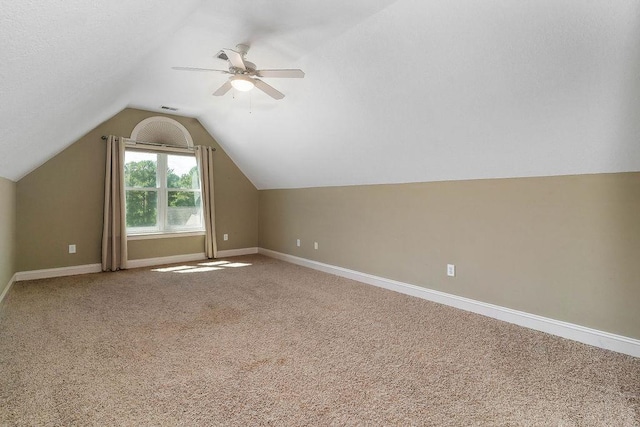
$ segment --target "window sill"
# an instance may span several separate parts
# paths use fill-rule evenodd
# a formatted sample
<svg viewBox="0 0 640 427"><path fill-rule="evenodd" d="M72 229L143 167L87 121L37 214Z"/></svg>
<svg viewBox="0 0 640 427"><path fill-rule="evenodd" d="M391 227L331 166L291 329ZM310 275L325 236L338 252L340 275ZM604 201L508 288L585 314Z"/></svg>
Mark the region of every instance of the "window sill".
<svg viewBox="0 0 640 427"><path fill-rule="evenodd" d="M127 238L128 241L133 240L162 239L167 238L192 237L193 236L204 236L206 232L202 231L190 231L188 232L164 232L154 233L134 234L128 235Z"/></svg>

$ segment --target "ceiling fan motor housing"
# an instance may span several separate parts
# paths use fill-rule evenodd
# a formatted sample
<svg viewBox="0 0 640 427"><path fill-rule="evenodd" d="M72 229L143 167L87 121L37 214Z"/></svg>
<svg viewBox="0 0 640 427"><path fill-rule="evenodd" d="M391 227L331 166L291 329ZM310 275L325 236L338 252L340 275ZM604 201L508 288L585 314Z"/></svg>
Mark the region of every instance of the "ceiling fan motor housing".
<svg viewBox="0 0 640 427"><path fill-rule="evenodd" d="M245 70L229 65L229 72L236 75L244 74L245 75L255 75L256 71L256 65L253 63L248 61L244 61L245 66Z"/></svg>

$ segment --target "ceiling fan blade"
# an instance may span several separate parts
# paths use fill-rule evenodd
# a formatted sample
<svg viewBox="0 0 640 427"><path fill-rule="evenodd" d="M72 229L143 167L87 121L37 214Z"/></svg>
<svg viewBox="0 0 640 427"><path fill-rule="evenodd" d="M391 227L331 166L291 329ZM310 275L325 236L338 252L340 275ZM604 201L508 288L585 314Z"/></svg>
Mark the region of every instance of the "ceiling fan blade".
<svg viewBox="0 0 640 427"><path fill-rule="evenodd" d="M184 67L172 67L173 70L188 71L210 72L219 72L221 73L230 74L229 71L223 70L212 69L204 68Z"/></svg>
<svg viewBox="0 0 640 427"><path fill-rule="evenodd" d="M215 96L222 96L226 94L232 87L231 83L229 80L226 82L212 94Z"/></svg>
<svg viewBox="0 0 640 427"><path fill-rule="evenodd" d="M284 98L285 95L280 92L268 84L258 79L253 79L256 87L261 90L268 95L277 100Z"/></svg>
<svg viewBox="0 0 640 427"><path fill-rule="evenodd" d="M245 67L244 61L241 54L233 50L229 49L223 49L224 53L227 55L228 59L232 66L239 69L246 70L246 65Z"/></svg>
<svg viewBox="0 0 640 427"><path fill-rule="evenodd" d="M271 69L267 70L256 70L256 76L260 77L279 78L302 78L306 75L302 70L298 69Z"/></svg>

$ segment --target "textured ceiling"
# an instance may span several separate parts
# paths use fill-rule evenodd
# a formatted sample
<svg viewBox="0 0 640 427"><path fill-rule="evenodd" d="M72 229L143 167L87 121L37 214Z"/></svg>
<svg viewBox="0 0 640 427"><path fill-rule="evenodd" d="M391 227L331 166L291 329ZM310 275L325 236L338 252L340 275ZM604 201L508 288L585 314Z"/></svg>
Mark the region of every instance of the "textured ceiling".
<svg viewBox="0 0 640 427"><path fill-rule="evenodd" d="M161 47L164 40L177 30L198 5L198 1L142 0L128 2L108 0L54 0L40 1L29 0L15 2L3 1L0 10L0 88L1 92L0 113L0 176L16 180L44 162L100 123L121 110L130 102L128 76L142 57Z"/></svg>
<svg viewBox="0 0 640 427"><path fill-rule="evenodd" d="M640 1L527 0L509 1L443 0L307 1L281 0L187 1L87 2L5 2L0 13L0 87L2 91L0 118L0 175L15 181L101 122L127 106L156 110L162 105L180 108L177 113L198 118L258 188L277 188L634 171L640 170ZM305 79L264 79L287 95L277 102L258 91L210 96L226 79L225 75L174 71L171 66L225 68L225 63L213 57L219 49L243 42L252 45L247 58L262 68L303 68Z"/></svg>

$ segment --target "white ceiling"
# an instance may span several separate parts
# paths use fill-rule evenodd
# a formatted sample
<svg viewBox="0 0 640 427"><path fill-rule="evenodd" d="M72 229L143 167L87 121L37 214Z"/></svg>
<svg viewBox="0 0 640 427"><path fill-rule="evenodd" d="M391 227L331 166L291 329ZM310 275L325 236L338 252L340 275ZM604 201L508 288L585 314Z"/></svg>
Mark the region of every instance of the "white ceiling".
<svg viewBox="0 0 640 427"><path fill-rule="evenodd" d="M153 0L135 1L4 2L0 11L0 89L0 176L16 180L128 105L159 112L161 104L179 108L178 114L197 117L259 189L632 171L640 171L640 3L636 0L484 0L393 0L321 1L283 0L185 1ZM252 45L247 57L261 68L301 68L307 73L305 79L264 79L287 95L277 102L257 90L218 97L210 96L226 79L225 75L174 71L171 66L226 68L214 54L242 42Z"/></svg>

